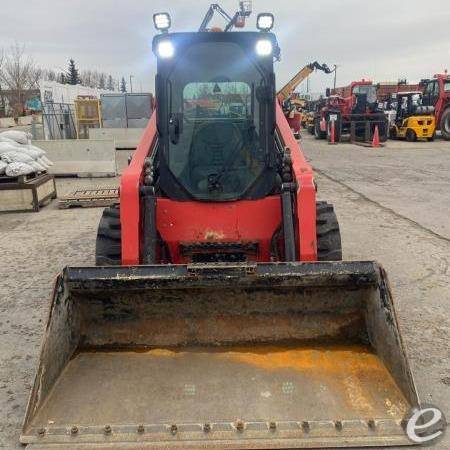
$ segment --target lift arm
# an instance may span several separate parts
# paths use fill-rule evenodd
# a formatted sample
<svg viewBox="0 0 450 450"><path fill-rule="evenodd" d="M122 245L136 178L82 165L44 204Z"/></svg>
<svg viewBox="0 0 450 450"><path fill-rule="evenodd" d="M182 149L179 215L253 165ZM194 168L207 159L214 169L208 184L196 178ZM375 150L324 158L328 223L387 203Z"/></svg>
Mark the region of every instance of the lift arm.
<svg viewBox="0 0 450 450"><path fill-rule="evenodd" d="M214 15L216 11L228 22L224 30L226 32L231 31L233 27L237 25L239 19L244 19L244 21L246 17L249 17L252 11L251 2L247 1L240 1L240 9L231 17L218 3L211 4L199 28L199 32L204 32L208 31L208 26Z"/></svg>
<svg viewBox="0 0 450 450"><path fill-rule="evenodd" d="M288 99L291 94L297 87L300 83L310 76L315 69L320 70L328 74L334 72L325 64L320 64L316 61L305 66L278 92L277 97L282 103Z"/></svg>

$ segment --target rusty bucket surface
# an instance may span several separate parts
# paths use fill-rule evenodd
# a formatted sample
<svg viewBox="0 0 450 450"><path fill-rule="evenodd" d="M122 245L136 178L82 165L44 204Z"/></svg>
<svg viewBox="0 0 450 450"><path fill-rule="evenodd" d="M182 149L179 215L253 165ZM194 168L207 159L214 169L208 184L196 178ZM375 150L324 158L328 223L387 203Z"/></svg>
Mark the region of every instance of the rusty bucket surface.
<svg viewBox="0 0 450 450"><path fill-rule="evenodd" d="M230 449L263 449L377 446L410 444L403 430L402 420L412 406L418 406L418 399L399 330L392 301L384 271L374 262L341 262L337 263L292 263L245 265L216 264L212 265L67 268L57 279L37 374L20 440L32 449Z"/></svg>

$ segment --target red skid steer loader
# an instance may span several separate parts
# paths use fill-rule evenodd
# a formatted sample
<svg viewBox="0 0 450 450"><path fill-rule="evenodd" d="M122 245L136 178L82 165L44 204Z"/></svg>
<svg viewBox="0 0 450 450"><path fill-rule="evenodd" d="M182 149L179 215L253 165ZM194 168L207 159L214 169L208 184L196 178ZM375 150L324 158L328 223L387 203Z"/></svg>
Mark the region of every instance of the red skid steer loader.
<svg viewBox="0 0 450 450"><path fill-rule="evenodd" d="M343 262L338 222L331 204L317 201L313 172L305 160L276 99L273 57L278 48L275 36L267 29L260 32L227 32L163 33L154 38L153 47L158 63L156 82L157 109L120 183L120 205L105 210L97 233L96 267L66 268L57 279L37 372L28 407L21 440L30 450L247 449L275 449L376 446L409 444L401 422L409 410L419 402L402 341L386 276L382 268L374 262Z"/></svg>

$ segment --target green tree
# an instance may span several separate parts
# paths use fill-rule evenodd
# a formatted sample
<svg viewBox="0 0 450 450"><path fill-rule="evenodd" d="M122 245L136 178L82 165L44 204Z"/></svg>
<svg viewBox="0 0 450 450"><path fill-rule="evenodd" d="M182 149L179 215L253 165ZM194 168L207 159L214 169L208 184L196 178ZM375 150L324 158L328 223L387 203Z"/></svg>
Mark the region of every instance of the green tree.
<svg viewBox="0 0 450 450"><path fill-rule="evenodd" d="M101 73L99 77L99 79L98 88L104 90L106 89L106 75L102 73Z"/></svg>
<svg viewBox="0 0 450 450"><path fill-rule="evenodd" d="M120 90L122 93L126 93L127 91L127 85L124 77L122 77L120 84Z"/></svg>
<svg viewBox="0 0 450 450"><path fill-rule="evenodd" d="M112 76L110 75L108 76L107 85L107 90L112 91L114 91L115 84Z"/></svg>
<svg viewBox="0 0 450 450"><path fill-rule="evenodd" d="M67 84L72 85L76 85L80 83L80 79L78 70L76 67L74 59L70 59L69 64L68 70L66 74L66 80Z"/></svg>

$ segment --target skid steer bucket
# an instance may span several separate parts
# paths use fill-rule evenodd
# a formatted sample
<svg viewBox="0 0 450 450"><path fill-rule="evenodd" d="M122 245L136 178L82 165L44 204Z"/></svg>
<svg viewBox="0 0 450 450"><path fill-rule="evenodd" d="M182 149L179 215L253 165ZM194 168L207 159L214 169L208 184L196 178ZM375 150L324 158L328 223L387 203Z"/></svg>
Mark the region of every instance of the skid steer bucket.
<svg viewBox="0 0 450 450"><path fill-rule="evenodd" d="M216 265L67 268L57 279L37 374L29 402L21 440L32 449L245 449L265 449L378 446L410 444L403 430L403 417L419 402L405 353L384 271L374 262L339 262L335 263L290 263L247 265Z"/></svg>

